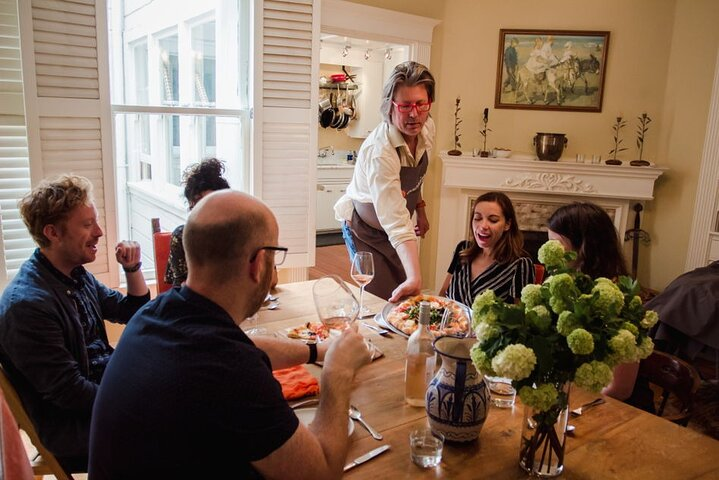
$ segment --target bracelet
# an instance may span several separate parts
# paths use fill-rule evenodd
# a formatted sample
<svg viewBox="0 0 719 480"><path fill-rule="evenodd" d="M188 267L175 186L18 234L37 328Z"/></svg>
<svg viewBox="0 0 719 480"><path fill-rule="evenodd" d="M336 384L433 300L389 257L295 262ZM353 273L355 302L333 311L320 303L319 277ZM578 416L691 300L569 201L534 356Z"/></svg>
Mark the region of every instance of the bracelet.
<svg viewBox="0 0 719 480"><path fill-rule="evenodd" d="M317 344L313 342L314 343L307 343L307 345L309 349L309 359L306 364L314 364L317 360L318 355Z"/></svg>
<svg viewBox="0 0 719 480"><path fill-rule="evenodd" d="M142 266L142 262L139 262L133 266L129 267L122 266L125 273L132 273L137 271L140 270L141 266Z"/></svg>
<svg viewBox="0 0 719 480"><path fill-rule="evenodd" d="M421 200L421 201L417 203L415 208L417 209L421 208L425 208L426 206L426 202L423 200Z"/></svg>

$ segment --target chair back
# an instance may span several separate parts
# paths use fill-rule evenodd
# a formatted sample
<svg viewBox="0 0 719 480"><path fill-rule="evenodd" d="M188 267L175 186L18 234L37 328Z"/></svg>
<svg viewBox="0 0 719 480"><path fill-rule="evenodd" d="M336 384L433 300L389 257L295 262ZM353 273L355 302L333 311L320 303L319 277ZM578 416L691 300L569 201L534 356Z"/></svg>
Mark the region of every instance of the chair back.
<svg viewBox="0 0 719 480"><path fill-rule="evenodd" d="M37 450L39 455L35 458L30 460L31 467L34 475L38 476L43 475L53 475L59 480L72 480L72 476L63 469L53 454L46 449L40 440L38 435L14 387L7 376L4 368L0 365L0 387L16 422L17 422L19 429L25 431L31 442Z"/></svg>
<svg viewBox="0 0 719 480"><path fill-rule="evenodd" d="M167 267L170 252L171 232L160 232L160 223L158 218L151 219L152 226L153 246L155 271L157 292L159 294L172 288L173 285L165 282L165 274Z"/></svg>
<svg viewBox="0 0 719 480"><path fill-rule="evenodd" d="M545 269L544 265L540 264L534 264L535 274L535 284L542 284L544 277L545 273Z"/></svg>
<svg viewBox="0 0 719 480"><path fill-rule="evenodd" d="M640 362L638 376L646 379L655 392L655 398L660 402L656 410L657 415L680 425L686 426L694 411L693 397L700 385L700 377L693 366L671 354L655 350L650 356ZM674 400L673 404L677 403L677 408L671 408L671 412L666 413L665 409L671 396ZM656 390L659 390L657 399Z"/></svg>

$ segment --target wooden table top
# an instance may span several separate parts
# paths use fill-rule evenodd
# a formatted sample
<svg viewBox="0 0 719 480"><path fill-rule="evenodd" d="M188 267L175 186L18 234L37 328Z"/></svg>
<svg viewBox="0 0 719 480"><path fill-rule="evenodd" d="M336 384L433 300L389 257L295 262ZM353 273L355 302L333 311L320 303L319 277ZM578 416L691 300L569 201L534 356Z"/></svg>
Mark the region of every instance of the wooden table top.
<svg viewBox="0 0 719 480"><path fill-rule="evenodd" d="M518 479L527 477L518 464L523 408L519 402L511 409L491 408L478 440L465 444L445 443L441 465L435 468L421 469L412 463L409 453L409 434L412 429L428 426L424 408L409 407L404 401L404 371L406 338L395 334L390 337L383 337L362 326L360 331L382 349L385 355L358 372L351 400L361 411L365 420L384 435L384 441L376 441L358 424L355 429L348 455L349 461L383 444L391 445L390 451L346 473L346 478L432 478L475 479L479 478ZM719 441L605 396L606 403L594 408L580 417L569 420L577 429L567 440L565 450L565 467L561 479L719 479ZM277 293L281 306L278 310L260 312L260 323L271 331L317 320L311 293L312 281L279 285ZM569 407L574 408L598 396L572 386ZM370 294L365 294L364 302L372 311L381 312L384 301ZM319 367L312 366L313 372L319 376Z"/></svg>

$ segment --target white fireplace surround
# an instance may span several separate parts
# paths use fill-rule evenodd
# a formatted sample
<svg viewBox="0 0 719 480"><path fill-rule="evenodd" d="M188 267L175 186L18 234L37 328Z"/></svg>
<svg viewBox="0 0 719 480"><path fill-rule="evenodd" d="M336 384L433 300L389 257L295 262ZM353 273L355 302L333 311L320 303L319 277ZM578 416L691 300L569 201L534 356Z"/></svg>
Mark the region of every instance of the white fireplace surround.
<svg viewBox="0 0 719 480"><path fill-rule="evenodd" d="M557 207L575 201L591 201L608 211L622 240L627 228L632 228L634 219L632 208L634 204L653 200L654 182L667 169L654 166L647 167L613 166L602 164L587 164L562 161L556 162L507 158L487 158L468 156L450 156L442 151L442 187L438 221L434 222L439 233L436 265L435 290L442 284L456 244L469 236L469 226L470 210L473 200L486 191L502 191L512 199L517 213L520 230L546 230L546 220Z"/></svg>

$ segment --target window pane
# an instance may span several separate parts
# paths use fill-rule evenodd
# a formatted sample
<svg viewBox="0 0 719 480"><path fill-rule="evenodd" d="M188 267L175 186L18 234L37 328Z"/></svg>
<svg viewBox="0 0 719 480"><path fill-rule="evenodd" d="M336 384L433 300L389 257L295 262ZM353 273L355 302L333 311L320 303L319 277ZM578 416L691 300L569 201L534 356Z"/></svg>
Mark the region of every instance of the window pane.
<svg viewBox="0 0 719 480"><path fill-rule="evenodd" d="M145 105L149 104L149 87L148 64L148 54L147 41L143 39L132 48L134 72L134 83L135 87L134 91L135 97L131 102L136 104Z"/></svg>
<svg viewBox="0 0 719 480"><path fill-rule="evenodd" d="M216 101L216 90L215 86L216 72L215 41L215 22L213 21L196 26L192 28L192 43L194 74L194 101L197 106L213 106Z"/></svg>
<svg viewBox="0 0 719 480"><path fill-rule="evenodd" d="M160 67L161 97L163 105L179 105L179 77L178 36L176 34L160 39L158 43L160 60L159 65Z"/></svg>

